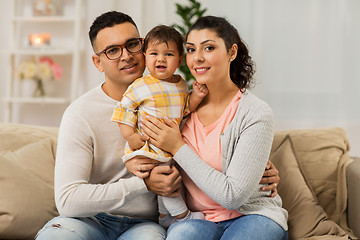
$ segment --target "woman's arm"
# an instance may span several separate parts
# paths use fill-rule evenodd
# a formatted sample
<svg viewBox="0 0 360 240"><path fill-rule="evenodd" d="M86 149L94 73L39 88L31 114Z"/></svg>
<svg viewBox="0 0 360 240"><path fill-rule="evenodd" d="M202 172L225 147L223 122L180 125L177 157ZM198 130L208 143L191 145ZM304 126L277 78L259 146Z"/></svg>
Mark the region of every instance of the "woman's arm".
<svg viewBox="0 0 360 240"><path fill-rule="evenodd" d="M166 121L169 126L159 124L155 119L149 119L149 121L145 122L146 128L145 132L149 135L151 142L155 145L174 154L174 158L200 189L217 202L228 209L235 209L239 207L250 197L253 192L258 190L258 186L265 169L273 138L272 117L272 112L265 109L252 114L253 119L246 119L247 125L241 132L241 137L237 139L231 159L225 173L219 172L200 159L198 155L191 150L183 141L177 127Z"/></svg>

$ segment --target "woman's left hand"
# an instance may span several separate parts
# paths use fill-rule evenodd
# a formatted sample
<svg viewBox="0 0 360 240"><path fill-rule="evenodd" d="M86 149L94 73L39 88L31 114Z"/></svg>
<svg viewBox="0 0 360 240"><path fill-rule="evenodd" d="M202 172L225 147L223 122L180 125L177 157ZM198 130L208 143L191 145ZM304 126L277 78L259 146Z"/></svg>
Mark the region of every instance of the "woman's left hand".
<svg viewBox="0 0 360 240"><path fill-rule="evenodd" d="M182 136L180 132L179 127L176 123L171 120L167 118L164 119L164 123L154 117L147 115L145 119L142 122L142 128L144 132L150 139L148 140L150 143L163 150L169 152L174 155L185 143L182 138Z"/></svg>

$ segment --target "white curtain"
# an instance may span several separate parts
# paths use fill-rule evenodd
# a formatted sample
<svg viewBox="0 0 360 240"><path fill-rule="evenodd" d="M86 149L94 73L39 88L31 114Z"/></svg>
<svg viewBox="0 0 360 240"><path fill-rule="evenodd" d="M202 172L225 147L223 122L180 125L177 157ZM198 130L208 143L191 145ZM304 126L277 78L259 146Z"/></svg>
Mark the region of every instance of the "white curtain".
<svg viewBox="0 0 360 240"><path fill-rule="evenodd" d="M274 0L272 1L253 1L253 16L248 23L251 27L248 31L250 37L248 42L257 63L257 75L258 85L254 90L272 106L275 114L276 124L276 129L336 126L344 128L350 140L352 154L360 155L360 101L358 95L360 88L360 15L360 1L354 0ZM234 19L240 19L238 14Z"/></svg>
<svg viewBox="0 0 360 240"><path fill-rule="evenodd" d="M275 115L276 129L285 129L336 126L343 127L346 131L352 147L351 154L360 156L360 102L359 98L360 84L360 1L356 0L205 0L198 0L208 9L207 14L221 16L226 18L237 27L242 38L246 41L257 67L256 79L257 83L253 91L272 106ZM101 13L112 10L124 11L133 17L137 24L142 37L154 26L158 24L171 24L181 19L175 14L175 3L186 4L188 0L84 0L85 16L83 45L87 47L82 64L84 71L81 89L85 91L97 85L103 80L103 75L97 72L91 61L92 50L86 35L93 20ZM4 0L0 0L3 7L0 14L3 26L11 26L11 15L7 9L11 2ZM0 40L1 45L6 49L8 44L6 36ZM6 66L6 59L2 56L1 60L2 66ZM4 94L4 87L0 91Z"/></svg>
<svg viewBox="0 0 360 240"><path fill-rule="evenodd" d="M360 155L360 102L359 98L360 84L360 0L225 0L221 1L213 0L202 0L202 6L208 9L207 14L225 17L236 26L240 34L249 47L257 68L255 89L251 90L271 105L275 115L276 129L310 128L317 127L339 126L346 130L352 148L350 152L354 155ZM175 2L184 3L188 1L162 0L142 0L142 16L140 28L143 34L158 23L172 24L180 19L175 14ZM121 6L129 5L124 1Z"/></svg>

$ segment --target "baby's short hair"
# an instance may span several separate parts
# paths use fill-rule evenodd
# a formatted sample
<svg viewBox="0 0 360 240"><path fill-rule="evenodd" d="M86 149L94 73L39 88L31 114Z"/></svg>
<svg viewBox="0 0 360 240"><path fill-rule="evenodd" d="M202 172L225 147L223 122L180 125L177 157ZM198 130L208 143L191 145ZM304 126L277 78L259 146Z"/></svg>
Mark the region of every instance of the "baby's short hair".
<svg viewBox="0 0 360 240"><path fill-rule="evenodd" d="M145 52L147 49L149 42L153 42L154 41L159 44L164 43L168 44L168 42L173 41L177 46L178 51L180 56L184 54L184 39L182 35L174 28L169 26L163 25L158 25L149 31L146 36L144 40L144 44L143 51Z"/></svg>

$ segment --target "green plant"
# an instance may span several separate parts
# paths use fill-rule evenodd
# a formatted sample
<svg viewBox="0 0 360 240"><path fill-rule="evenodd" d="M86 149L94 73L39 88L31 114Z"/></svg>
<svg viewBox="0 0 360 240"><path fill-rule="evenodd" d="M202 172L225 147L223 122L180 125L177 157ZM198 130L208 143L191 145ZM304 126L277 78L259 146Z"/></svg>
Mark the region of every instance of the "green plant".
<svg viewBox="0 0 360 240"><path fill-rule="evenodd" d="M185 38L188 31L195 21L200 17L202 17L207 10L206 8L201 9L201 3L196 0L188 0L188 4L183 5L176 3L176 14L181 17L182 23L181 21L181 25L177 24L173 24L172 26L179 30L179 31ZM194 78L191 73L186 63L186 54L185 52L185 57L179 69L184 75L185 79L189 84L191 88L191 85L192 81Z"/></svg>

